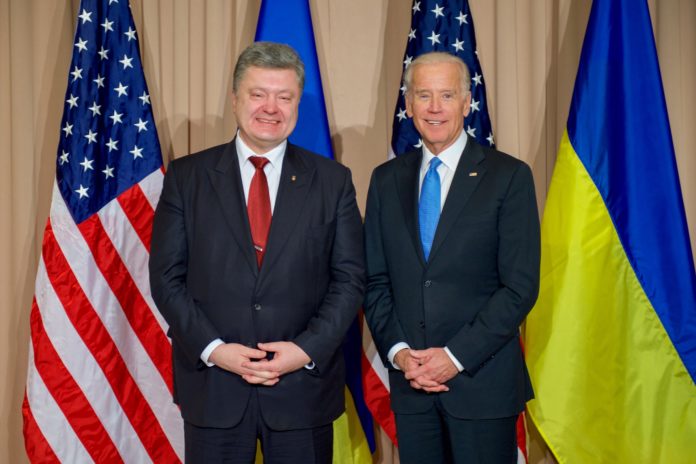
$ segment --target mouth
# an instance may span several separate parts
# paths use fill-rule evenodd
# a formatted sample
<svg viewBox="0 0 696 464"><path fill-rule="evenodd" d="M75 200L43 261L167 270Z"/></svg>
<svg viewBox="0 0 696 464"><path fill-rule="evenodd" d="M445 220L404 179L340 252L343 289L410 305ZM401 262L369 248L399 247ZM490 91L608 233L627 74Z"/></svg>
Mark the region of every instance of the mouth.
<svg viewBox="0 0 696 464"><path fill-rule="evenodd" d="M256 118L257 122L264 124L277 125L281 123L281 121L277 120L268 119L264 118Z"/></svg>
<svg viewBox="0 0 696 464"><path fill-rule="evenodd" d="M430 125L435 126L439 126L445 123L447 121L431 120L426 119L425 122Z"/></svg>

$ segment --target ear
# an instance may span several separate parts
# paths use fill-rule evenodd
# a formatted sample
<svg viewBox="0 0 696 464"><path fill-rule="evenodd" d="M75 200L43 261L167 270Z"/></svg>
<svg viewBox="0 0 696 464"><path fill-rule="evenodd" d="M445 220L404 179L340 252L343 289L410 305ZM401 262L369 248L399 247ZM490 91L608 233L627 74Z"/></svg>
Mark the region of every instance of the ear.
<svg viewBox="0 0 696 464"><path fill-rule="evenodd" d="M409 118L413 118L413 112L412 97L408 93L405 98L406 108L406 112Z"/></svg>
<svg viewBox="0 0 696 464"><path fill-rule="evenodd" d="M471 91L468 91L466 96L464 100L463 117L467 117L471 109L471 100L472 96Z"/></svg>
<svg viewBox="0 0 696 464"><path fill-rule="evenodd" d="M233 112L236 112L237 106L237 95L235 91L232 91L231 96L231 100L232 108Z"/></svg>

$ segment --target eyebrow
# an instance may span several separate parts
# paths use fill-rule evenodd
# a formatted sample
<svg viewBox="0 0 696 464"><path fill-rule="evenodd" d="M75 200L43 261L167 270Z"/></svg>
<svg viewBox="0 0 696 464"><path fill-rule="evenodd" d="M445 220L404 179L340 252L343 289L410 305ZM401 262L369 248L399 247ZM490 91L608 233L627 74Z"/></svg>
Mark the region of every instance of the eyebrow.
<svg viewBox="0 0 696 464"><path fill-rule="evenodd" d="M292 89L282 89L275 91L272 90L267 88L261 87L250 87L248 92L261 91L267 93L280 93L278 94L284 93L292 95L296 95L296 91L295 93Z"/></svg>
<svg viewBox="0 0 696 464"><path fill-rule="evenodd" d="M427 93L458 93L460 92L456 89L441 89L443 90L437 89L414 89L414 93L416 94Z"/></svg>

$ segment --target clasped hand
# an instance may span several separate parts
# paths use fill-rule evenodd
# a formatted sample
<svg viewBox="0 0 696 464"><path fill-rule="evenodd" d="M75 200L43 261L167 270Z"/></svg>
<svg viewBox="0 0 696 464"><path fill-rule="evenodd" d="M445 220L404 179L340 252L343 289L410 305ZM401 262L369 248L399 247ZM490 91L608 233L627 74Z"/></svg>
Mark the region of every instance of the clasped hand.
<svg viewBox="0 0 696 464"><path fill-rule="evenodd" d="M281 376L299 369L310 362L309 356L295 343L282 341L283 342L258 343L257 349L234 343L223 344L214 349L209 358L210 361L219 367L239 375L248 383L268 386L272 386L278 383ZM267 357L268 353L273 353L273 359L268 361Z"/></svg>
<svg viewBox="0 0 696 464"><path fill-rule="evenodd" d="M449 387L445 383L459 373L457 368L452 361L443 348L430 348L425 350L420 350L404 349L398 352L394 357L394 361L404 373L406 379L409 381L412 388L425 391L429 393L434 392L444 392L449 391Z"/></svg>

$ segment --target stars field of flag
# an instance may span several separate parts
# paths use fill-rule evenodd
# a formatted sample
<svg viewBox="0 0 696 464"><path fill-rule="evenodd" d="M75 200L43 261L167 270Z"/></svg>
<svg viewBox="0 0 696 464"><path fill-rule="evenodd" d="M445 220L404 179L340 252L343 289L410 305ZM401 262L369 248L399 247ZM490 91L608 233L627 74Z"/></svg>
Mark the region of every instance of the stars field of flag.
<svg viewBox="0 0 696 464"><path fill-rule="evenodd" d="M471 91L472 95L470 111L464 122L466 133L485 146L495 146L490 119L488 114L485 84L476 46L475 32L468 1L419 0L413 2L411 26L408 33L406 49L403 61L404 71L418 55L432 51L445 52L457 55L467 64L471 74ZM405 87L402 86L399 93L393 122L392 145L393 154L398 155L419 147L422 143L412 121L406 114Z"/></svg>

